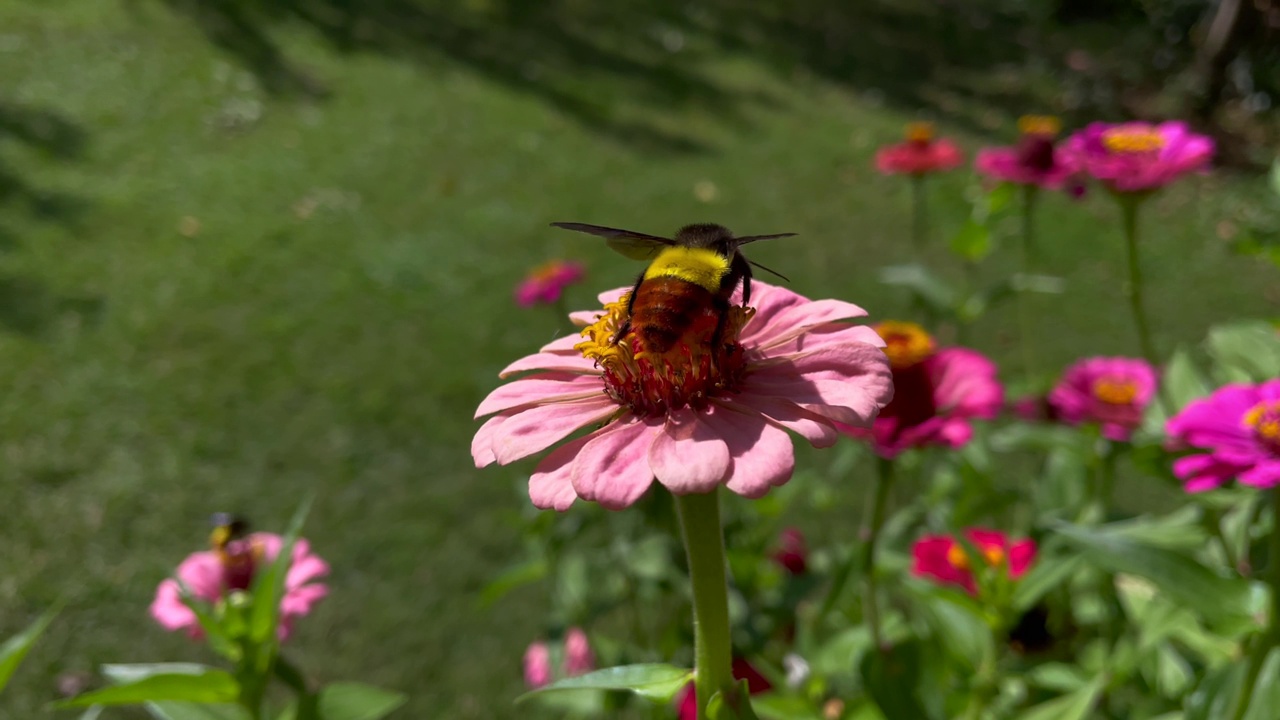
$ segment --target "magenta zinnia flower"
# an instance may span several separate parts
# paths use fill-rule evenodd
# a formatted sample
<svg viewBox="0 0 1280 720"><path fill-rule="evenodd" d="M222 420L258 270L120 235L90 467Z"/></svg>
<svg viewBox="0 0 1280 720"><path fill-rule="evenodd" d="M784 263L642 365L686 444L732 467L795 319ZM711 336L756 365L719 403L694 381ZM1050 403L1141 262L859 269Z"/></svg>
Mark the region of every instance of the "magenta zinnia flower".
<svg viewBox="0 0 1280 720"><path fill-rule="evenodd" d="M194 600L213 604L221 602L232 592L249 590L258 570L265 564L274 563L283 545L282 536L271 533L253 533L241 539L229 541L219 549L192 553L177 567L176 579L166 579L160 583L149 612L157 622L170 631L185 630L194 639L204 635L193 610L183 602L178 579L187 588ZM328 592L327 586L316 581L330 572L327 563L311 552L307 540L299 538L294 544L292 560L286 576L284 595L281 600L278 636L283 642L290 633L295 618L307 615Z"/></svg>
<svg viewBox="0 0 1280 720"><path fill-rule="evenodd" d="M977 594L976 576L970 562L970 557L964 546L952 536L942 535L931 535L917 540L912 548L912 573L917 576L931 578L941 583L963 587L971 594ZM1005 533L993 530L974 528L966 531L967 538L980 555L988 567L1007 574L1009 578L1016 580L1026 573L1035 558L1036 548L1034 541L1027 539L1011 541Z"/></svg>
<svg viewBox="0 0 1280 720"><path fill-rule="evenodd" d="M1174 463L1173 470L1189 492L1199 492L1216 488L1234 478L1246 485L1263 488L1280 485L1280 378L1256 385L1234 384L1224 386L1208 397L1193 401L1166 423L1166 430L1175 445L1204 449L1207 453L1183 457Z"/></svg>
<svg viewBox="0 0 1280 720"><path fill-rule="evenodd" d="M955 448L966 444L972 437L971 419L993 419L1003 407L1003 389L996 377L996 367L990 360L975 351L956 347L937 350L935 340L916 323L889 321L876 324L875 329L887 344L885 351L890 359L895 394L892 401L881 411L870 432L856 428L846 429L852 436L871 439L877 454L889 459L910 448L937 445Z"/></svg>
<svg viewBox="0 0 1280 720"><path fill-rule="evenodd" d="M832 445L838 436L834 423L867 426L893 394L890 374L880 338L869 328L841 321L866 315L860 307L837 300L812 301L780 287L754 281L751 308L733 304L726 315L723 345L713 354L709 345L718 317L713 311L699 318L665 353L642 353L634 331L615 344L614 337L626 316L626 288L603 294L604 311L570 315L585 327L580 338L562 338L505 368L500 376L533 372L492 392L480 405L475 416L495 415L477 431L471 450L477 466L510 463L542 451L588 425L603 426L552 451L530 477L530 497L537 507L565 510L578 497L615 509L632 505L656 480L676 494L703 493L723 484L738 494L756 498L789 479L795 464L789 429L819 447Z"/></svg>
<svg viewBox="0 0 1280 720"><path fill-rule="evenodd" d="M998 181L1060 190L1078 172L1055 147L1055 140L1061 125L1055 117L1027 116L1020 119L1018 124L1021 135L1016 146L985 148L979 151L975 161L975 167L979 173Z"/></svg>
<svg viewBox="0 0 1280 720"><path fill-rule="evenodd" d="M1049 394L1048 400L1058 418L1070 424L1099 423L1103 436L1114 441L1127 442L1141 423L1144 412L1155 395L1158 378L1153 367L1143 359L1122 357L1094 357L1077 362L1068 368L1060 381Z"/></svg>
<svg viewBox="0 0 1280 720"><path fill-rule="evenodd" d="M932 123L912 123L907 126L905 142L885 147L879 150L874 158L877 170L883 174L904 174L919 176L955 169L963 164L964 158L962 151L951 140L934 138L934 129Z"/></svg>
<svg viewBox="0 0 1280 720"><path fill-rule="evenodd" d="M1062 151L1068 162L1099 181L1113 192L1134 193L1158 189L1188 173L1207 171L1214 152L1214 143L1211 138L1193 133L1184 122L1166 122L1158 124L1139 122L1112 124L1098 122L1091 124L1065 141Z"/></svg>
<svg viewBox="0 0 1280 720"><path fill-rule="evenodd" d="M581 280L584 274L584 269L581 263L561 260L552 260L533 269L517 287L514 294L517 304L523 307L530 307L537 304L552 304L558 301L566 287Z"/></svg>

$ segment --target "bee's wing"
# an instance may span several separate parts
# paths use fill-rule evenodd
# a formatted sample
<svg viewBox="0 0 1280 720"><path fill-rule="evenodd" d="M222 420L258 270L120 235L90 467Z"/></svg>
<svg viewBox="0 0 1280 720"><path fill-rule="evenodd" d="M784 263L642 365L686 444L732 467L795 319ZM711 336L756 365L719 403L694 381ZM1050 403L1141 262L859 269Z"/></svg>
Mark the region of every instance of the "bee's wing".
<svg viewBox="0 0 1280 720"><path fill-rule="evenodd" d="M798 233L781 233L779 234L758 235L735 238L735 242L739 245L761 240L773 239L794 236Z"/></svg>
<svg viewBox="0 0 1280 720"><path fill-rule="evenodd" d="M654 258L661 248L676 244L670 239L626 230L582 223L560 222L552 222L551 226L586 233L605 238L610 247L624 256L637 260L646 260Z"/></svg>

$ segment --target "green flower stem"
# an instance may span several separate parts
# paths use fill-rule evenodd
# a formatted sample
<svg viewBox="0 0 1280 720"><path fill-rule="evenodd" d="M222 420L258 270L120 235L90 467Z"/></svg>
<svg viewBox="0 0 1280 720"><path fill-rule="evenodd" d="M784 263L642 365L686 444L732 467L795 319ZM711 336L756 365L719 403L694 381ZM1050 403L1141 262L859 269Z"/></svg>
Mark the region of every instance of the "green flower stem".
<svg viewBox="0 0 1280 720"><path fill-rule="evenodd" d="M895 466L892 460L877 457L878 471L871 502L867 509L867 518L864 529L867 534L864 543L861 563L863 571L864 583L863 618L869 630L875 647L882 650L885 646L880 621L875 568L875 559L878 537L884 522L889 492L893 479Z"/></svg>
<svg viewBox="0 0 1280 720"><path fill-rule="evenodd" d="M731 706L736 704L736 688L732 674L732 663L726 575L727 571L717 491L704 494L675 495L676 505L687 554L693 596L695 650L695 681L699 720L705 719L706 704L716 693L721 693Z"/></svg>
<svg viewBox="0 0 1280 720"><path fill-rule="evenodd" d="M1145 359L1154 366L1159 366L1158 358L1151 335L1144 306L1143 286L1138 247L1138 214L1143 196L1128 194L1117 194L1117 198L1122 212L1124 233L1126 242L1129 276L1127 291L1128 299L1138 333L1141 351Z"/></svg>
<svg viewBox="0 0 1280 720"><path fill-rule="evenodd" d="M1021 270L1025 280L1033 273L1036 262L1036 254L1034 234L1034 213L1038 196L1038 185L1025 185L1021 187L1022 204L1021 209ZM1024 370L1028 376L1034 377L1038 369L1032 340L1034 333L1034 320L1031 310L1030 294L1026 287L1018 288L1017 300L1020 329L1020 341Z"/></svg>
<svg viewBox="0 0 1280 720"><path fill-rule="evenodd" d="M927 214L925 179L923 175L911 175L910 180L911 184L912 206L913 213L912 220L912 240L914 249L918 252L924 251L927 246L928 218Z"/></svg>
<svg viewBox="0 0 1280 720"><path fill-rule="evenodd" d="M1268 626L1263 634L1255 638L1250 652L1246 674L1233 716L1233 720L1242 720L1247 712L1259 675L1267 657L1273 648L1280 647L1280 488L1271 490L1273 524L1268 547L1268 566L1265 580L1271 588L1271 606Z"/></svg>

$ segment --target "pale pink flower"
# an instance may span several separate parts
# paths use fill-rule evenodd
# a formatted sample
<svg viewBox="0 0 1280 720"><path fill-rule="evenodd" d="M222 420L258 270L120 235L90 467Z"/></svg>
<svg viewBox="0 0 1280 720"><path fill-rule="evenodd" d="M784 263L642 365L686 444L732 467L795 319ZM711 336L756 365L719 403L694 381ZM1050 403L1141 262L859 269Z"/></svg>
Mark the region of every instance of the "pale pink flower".
<svg viewBox="0 0 1280 720"><path fill-rule="evenodd" d="M640 355L635 332L614 344L613 337L625 318L627 287L601 295L605 311L574 313L571 318L587 326L582 337L561 338L502 370L501 377L533 372L493 391L480 405L475 416L494 415L478 431L472 443L472 455L478 467L514 462L553 446L585 426L599 426L590 433L561 445L542 460L530 479L530 497L537 507L565 510L579 497L613 509L628 507L643 495L655 480L676 494L703 493L722 485L746 497L758 497L790 479L795 463L789 429L821 448L833 444L838 437L835 422L866 427L892 395L890 374L880 338L869 328L842 322L866 314L860 307L837 300L813 301L780 287L754 281L751 310L739 306L740 290L726 317L724 343L713 355L710 340L718 315L701 316L666 352Z"/></svg>
<svg viewBox="0 0 1280 720"><path fill-rule="evenodd" d="M595 670L595 659L586 634L580 627L570 627L566 633L564 640L564 674L570 677L579 675Z"/></svg>
<svg viewBox="0 0 1280 720"><path fill-rule="evenodd" d="M175 575L186 587L194 600L213 604L224 600L231 591L248 591L257 571L264 565L274 562L283 544L282 536L270 533L253 533L242 539L232 541L222 550L199 551L191 554L179 565ZM286 576L284 594L281 600L278 635L283 642L290 633L294 619L308 614L328 592L327 586L316 581L330 572L327 563L311 552L307 540L299 538L294 544L292 561ZM178 581L172 578L161 581L149 610L155 620L169 631L186 630L191 638L204 636L194 611L183 602Z"/></svg>
<svg viewBox="0 0 1280 720"><path fill-rule="evenodd" d="M550 655L550 651L547 644L542 641L536 641L528 646L523 658L523 668L525 685L532 691L549 685L553 679Z"/></svg>
<svg viewBox="0 0 1280 720"><path fill-rule="evenodd" d="M553 304L559 300L565 288L581 280L585 272L581 263L561 260L552 260L533 269L516 288L514 294L516 302L522 307L530 307L537 304Z"/></svg>
<svg viewBox="0 0 1280 720"><path fill-rule="evenodd" d="M1113 192L1138 193L1157 189L1193 172L1208 171L1215 149L1214 141L1209 137L1193 133L1184 122L1171 121L1157 124L1134 122L1115 124L1095 122L1068 138L1061 149L1067 162L1096 179Z"/></svg>
<svg viewBox="0 0 1280 720"><path fill-rule="evenodd" d="M1048 399L1058 418L1070 424L1095 423L1100 426L1103 436L1113 441L1127 442L1141 424L1144 412L1156 394L1157 376L1155 369L1143 359L1123 357L1094 357L1077 362L1068 368L1060 381L1049 394Z"/></svg>
<svg viewBox="0 0 1280 720"><path fill-rule="evenodd" d="M904 174L920 177L928 174L952 170L963 164L965 155L951 140L935 138L932 123L912 123L907 126L905 142L881 148L875 155L875 164L878 171L885 175Z"/></svg>

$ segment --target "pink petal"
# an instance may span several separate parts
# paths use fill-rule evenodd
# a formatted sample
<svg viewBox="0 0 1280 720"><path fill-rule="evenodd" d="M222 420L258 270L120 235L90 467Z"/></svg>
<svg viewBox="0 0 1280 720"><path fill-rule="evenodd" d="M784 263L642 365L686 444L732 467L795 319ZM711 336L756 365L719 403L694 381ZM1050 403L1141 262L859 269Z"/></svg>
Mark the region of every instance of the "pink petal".
<svg viewBox="0 0 1280 720"><path fill-rule="evenodd" d="M733 460L728 476L727 487L734 492L750 498L757 498L766 494L771 487L780 486L789 480L794 470L794 451L790 437L785 431L771 424L761 415L737 412L722 406L703 416L703 420L716 434L725 439Z"/></svg>
<svg viewBox="0 0 1280 720"><path fill-rule="evenodd" d="M166 579L158 586L155 598L149 608L149 613L160 625L170 631L186 628L198 628L196 615L187 605L182 602L178 583L172 579Z"/></svg>
<svg viewBox="0 0 1280 720"><path fill-rule="evenodd" d="M296 551L299 546L295 545L295 558L288 571L286 578L286 587L291 590L299 588L314 580L328 575L330 569L327 563L317 555L308 553L300 556Z"/></svg>
<svg viewBox="0 0 1280 720"><path fill-rule="evenodd" d="M867 312L859 306L839 300L825 299L786 308L777 313L768 323L756 323L755 317L744 330L744 343L748 341L763 348L779 345L807 332L815 326L866 316ZM878 342L866 340L882 347L884 342L877 337ZM748 328L755 331L748 334ZM848 326L854 328L859 326Z"/></svg>
<svg viewBox="0 0 1280 720"><path fill-rule="evenodd" d="M583 427L606 419L619 411L619 406L609 397L602 393L590 399L537 406L520 411L510 417L498 428L494 438L492 451L499 464L508 464L543 450Z"/></svg>
<svg viewBox="0 0 1280 720"><path fill-rule="evenodd" d="M493 448L501 426L510 418L511 414L500 414L489 419L478 429L472 440L471 452L476 468L483 468L497 461Z"/></svg>
<svg viewBox="0 0 1280 720"><path fill-rule="evenodd" d="M777 424L802 436L815 447L822 448L832 446L840 435L830 419L804 408L789 400L784 399L755 396L744 393L722 400L721 404L733 408L740 408L761 414Z"/></svg>
<svg viewBox="0 0 1280 720"><path fill-rule="evenodd" d="M576 351L568 353L546 351L524 357L510 364L499 373L499 377L504 379L518 373L533 370L561 371L588 374L599 374L594 361L586 358ZM574 340L581 341L576 335Z"/></svg>
<svg viewBox="0 0 1280 720"><path fill-rule="evenodd" d="M573 466L571 475L573 486L580 497L597 502L608 509L622 509L632 504L641 497L653 481L653 472L648 463L649 447L662 427L661 420L643 420L631 418L612 423L583 446Z"/></svg>
<svg viewBox="0 0 1280 720"><path fill-rule="evenodd" d="M175 575L194 597L211 602L217 601L223 594L223 566L216 553L209 551L202 551L190 554L177 568Z"/></svg>
<svg viewBox="0 0 1280 720"><path fill-rule="evenodd" d="M326 585L317 583L303 586L288 591L281 602L281 614L289 616L302 616L310 613L314 606L328 595L328 589Z"/></svg>
<svg viewBox="0 0 1280 720"><path fill-rule="evenodd" d="M502 411L544 404L588 398L603 394L603 381L599 375L586 375L564 372L547 372L533 375L499 386L484 399L473 416L478 418Z"/></svg>
<svg viewBox="0 0 1280 720"><path fill-rule="evenodd" d="M724 440L692 410L685 408L669 414L662 432L657 435L649 449L648 462L655 478L675 494L705 493L716 487L724 478L730 467L730 451Z"/></svg>
<svg viewBox="0 0 1280 720"><path fill-rule="evenodd" d="M1010 578L1019 578L1029 569L1035 558L1037 550L1034 540L1024 539L1012 543L1008 551L1009 568Z"/></svg>
<svg viewBox="0 0 1280 720"><path fill-rule="evenodd" d="M571 476L574 461L584 445L601 433L608 431L607 427L592 434L574 440L555 449L541 461L529 481L529 489L530 499L537 508L565 511L578 496L573 486Z"/></svg>
<svg viewBox="0 0 1280 720"><path fill-rule="evenodd" d="M1280 460L1261 462L1239 475L1238 481L1245 485L1262 488L1270 488L1280 484Z"/></svg>

